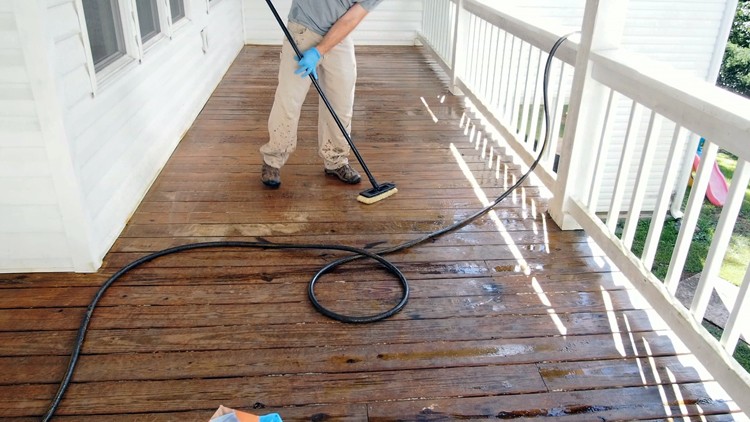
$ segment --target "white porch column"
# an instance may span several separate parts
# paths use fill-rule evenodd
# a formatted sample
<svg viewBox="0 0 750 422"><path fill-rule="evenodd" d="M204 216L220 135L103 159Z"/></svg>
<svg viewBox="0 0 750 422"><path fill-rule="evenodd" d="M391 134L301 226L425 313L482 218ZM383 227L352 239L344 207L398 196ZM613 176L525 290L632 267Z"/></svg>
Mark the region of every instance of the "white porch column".
<svg viewBox="0 0 750 422"><path fill-rule="evenodd" d="M468 15L464 11L464 0L455 0L456 8L455 18L453 32L451 66L451 81L449 89L452 94L457 96L464 95L458 87L457 81L459 77L459 70L456 65L465 63L466 57L467 45Z"/></svg>
<svg viewBox="0 0 750 422"><path fill-rule="evenodd" d="M600 130L607 104L608 90L599 83L591 78L592 66L589 59L592 51L614 49L619 47L624 29L628 0L587 0L582 26L580 46L577 55L569 109L558 171L558 178L549 210L552 217L559 226L565 230L580 228L566 212L566 204L569 197L581 198L590 187L596 162L596 153L601 134Z"/></svg>
<svg viewBox="0 0 750 422"><path fill-rule="evenodd" d="M48 199L57 207L67 245L66 256L61 256L59 249L52 250L52 246L43 245L35 248L19 245L15 247L28 249L28 260L38 266L13 271L60 271L95 272L100 266L103 260L93 252L90 220L84 208L82 195L71 156L71 147L65 131L62 112L61 98L55 79L51 40L46 29L47 2L42 0L15 0L13 4L17 28L24 61L23 67L27 73L33 100L33 117L38 125L38 137L41 141L37 146L44 150L46 168L39 172L39 178L47 177L52 181L55 197ZM55 235L50 230L27 234L27 238L48 239ZM29 192L29 198L45 195L46 191L40 188L40 192ZM71 266L59 267L58 261L69 261ZM52 261L52 267L42 266ZM32 199L29 206L35 205Z"/></svg>

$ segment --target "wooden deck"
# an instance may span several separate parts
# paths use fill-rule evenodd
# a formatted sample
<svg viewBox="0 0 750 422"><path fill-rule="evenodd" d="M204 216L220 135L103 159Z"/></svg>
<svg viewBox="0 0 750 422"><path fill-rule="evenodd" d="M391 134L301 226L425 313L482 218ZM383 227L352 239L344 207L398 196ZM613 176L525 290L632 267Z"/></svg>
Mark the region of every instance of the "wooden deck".
<svg viewBox="0 0 750 422"><path fill-rule="evenodd" d="M163 257L129 273L108 291L94 315L75 376L55 419L65 421L207 421L219 404L259 414L278 412L285 421L485 420L492 419L645 420L703 414L706 420L731 420L736 407L619 273L611 268L582 232L562 232L544 213L546 205L537 188L528 186L488 216L435 240L389 256L410 279L411 299L403 311L382 323L359 325L338 323L315 312L307 298L308 279L324 264L345 254L333 251L279 251L230 248L191 251ZM430 62L418 47L361 47L353 138L378 181L395 181L400 193L374 205L359 204L354 197L369 185L347 186L325 175L315 149L317 96L312 90L302 113L299 148L282 172L282 187L274 191L261 186L259 146L266 141L266 123L274 92L278 48L247 45L185 137L96 274L0 274L0 419L38 420L52 398L63 373L83 311L99 285L122 266L149 253L185 243L225 240L342 244L379 250L439 229L482 207L481 195L494 199L519 171L493 142L477 135L473 124L462 126L462 100L450 95ZM359 314L390 308L400 296L399 284L383 271L359 261L324 278L316 291L326 305L339 312Z"/></svg>

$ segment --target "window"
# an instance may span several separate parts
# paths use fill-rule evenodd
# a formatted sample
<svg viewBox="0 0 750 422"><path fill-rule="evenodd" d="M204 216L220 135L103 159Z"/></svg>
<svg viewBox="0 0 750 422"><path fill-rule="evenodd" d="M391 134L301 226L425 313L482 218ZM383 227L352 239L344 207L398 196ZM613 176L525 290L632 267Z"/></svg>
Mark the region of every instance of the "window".
<svg viewBox="0 0 750 422"><path fill-rule="evenodd" d="M179 21L180 26L188 22L187 18L190 13L189 3L185 0L81 0L76 2L76 8L82 9L88 39L87 48L91 55L88 65L91 69L92 88L96 91L97 79L107 80L130 63L143 61L146 51L158 44L158 40L172 37ZM138 25L131 25L137 17Z"/></svg>
<svg viewBox="0 0 750 422"><path fill-rule="evenodd" d="M117 0L83 0L83 6L88 35L92 53L95 70L98 71L115 61L126 53L119 8Z"/></svg>
<svg viewBox="0 0 750 422"><path fill-rule="evenodd" d="M146 43L160 33L160 26L157 0L136 0L137 10L142 43Z"/></svg>
<svg viewBox="0 0 750 422"><path fill-rule="evenodd" d="M186 16L184 0L170 0L171 19L173 23L178 21Z"/></svg>

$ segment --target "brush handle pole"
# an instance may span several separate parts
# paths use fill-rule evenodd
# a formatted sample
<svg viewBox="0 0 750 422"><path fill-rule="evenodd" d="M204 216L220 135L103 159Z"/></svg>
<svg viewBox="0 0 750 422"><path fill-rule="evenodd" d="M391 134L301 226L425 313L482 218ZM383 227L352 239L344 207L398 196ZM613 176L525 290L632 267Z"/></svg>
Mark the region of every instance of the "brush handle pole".
<svg viewBox="0 0 750 422"><path fill-rule="evenodd" d="M309 77L341 132L344 136L352 151L361 165L374 189L379 189L380 186L375 179L369 170L345 127L343 125L324 93L318 82L311 72ZM303 57L299 49L277 11L271 0L266 0L274 16L299 59Z"/></svg>

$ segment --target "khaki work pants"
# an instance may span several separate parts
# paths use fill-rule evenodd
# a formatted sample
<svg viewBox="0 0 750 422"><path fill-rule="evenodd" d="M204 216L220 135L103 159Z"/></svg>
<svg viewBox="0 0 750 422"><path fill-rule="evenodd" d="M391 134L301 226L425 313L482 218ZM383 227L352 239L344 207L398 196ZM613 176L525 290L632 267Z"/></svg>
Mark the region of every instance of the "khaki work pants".
<svg viewBox="0 0 750 422"><path fill-rule="evenodd" d="M308 93L311 83L310 79L294 73L298 66L295 59L296 55L290 43L285 39L281 51L277 90L268 123L269 133L269 142L261 146L260 151L266 164L278 168L282 167L296 148L298 122L302 105ZM320 59L317 70L319 84L346 129L350 134L356 76L356 64L353 39L347 37ZM319 98L318 123L318 151L326 169L335 169L347 164L350 147L322 100ZM302 53L316 45L322 40L321 36L299 24L290 21L288 28L299 49Z"/></svg>

